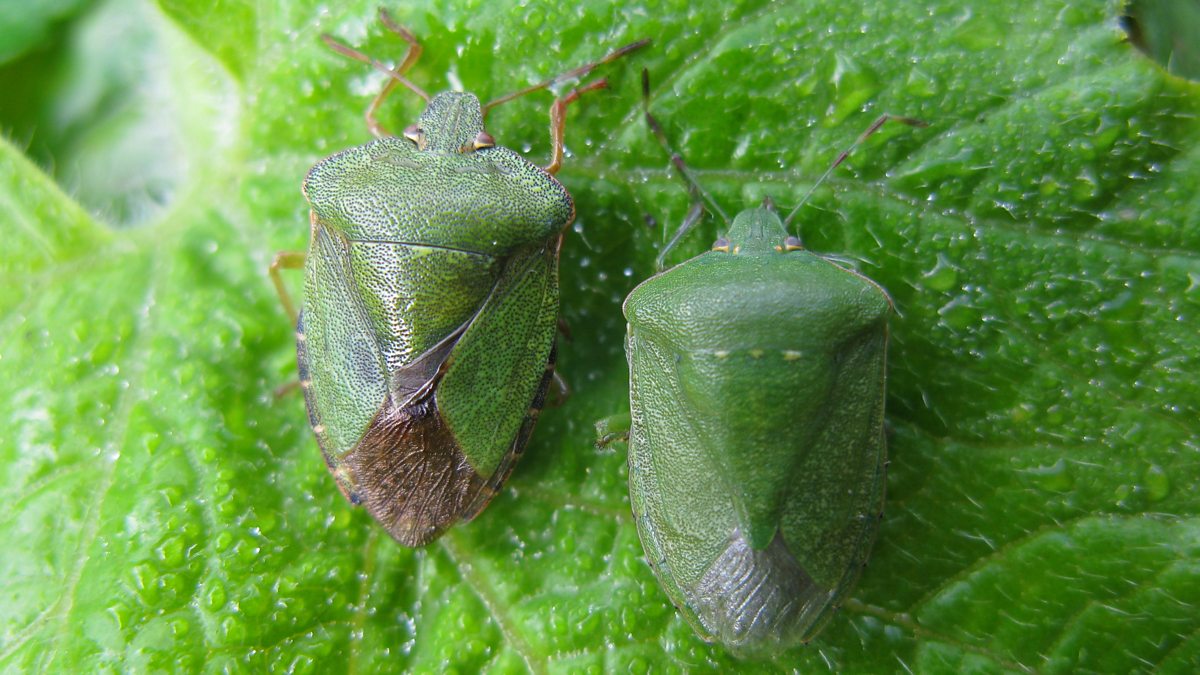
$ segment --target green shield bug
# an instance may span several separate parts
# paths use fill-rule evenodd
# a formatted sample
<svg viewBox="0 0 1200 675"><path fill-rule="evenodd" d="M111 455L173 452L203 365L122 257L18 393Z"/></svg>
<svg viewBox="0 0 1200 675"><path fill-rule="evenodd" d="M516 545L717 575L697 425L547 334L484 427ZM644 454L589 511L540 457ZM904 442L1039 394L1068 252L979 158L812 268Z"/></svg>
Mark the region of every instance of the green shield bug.
<svg viewBox="0 0 1200 675"><path fill-rule="evenodd" d="M311 237L308 253L280 253L271 265L271 276L296 326L299 374L311 426L339 488L351 503L363 505L402 545L426 545L455 523L475 517L496 493L526 445L552 379L558 307L558 256L563 231L574 219L573 199L553 176L562 160L565 111L582 93L607 86L601 79L557 99L551 107L552 162L543 170L496 142L483 127L486 113L495 106L567 78L579 77L646 44L637 41L597 61L483 105L474 94L449 91L432 97L404 77L422 51L414 36L381 11L383 25L409 43L406 56L394 70L324 35L331 49L382 71L390 78L366 111L367 126L376 139L321 160L309 171L302 188L310 206ZM375 117L382 101L401 84L428 102L423 114L399 137L390 136ZM302 266L306 272L302 311L295 312L278 271Z"/></svg>
<svg viewBox="0 0 1200 675"><path fill-rule="evenodd" d="M643 71L644 117L697 199L681 227L659 256L659 273L637 286L624 302L630 382L629 487L637 528L650 565L670 598L701 637L719 641L738 653L770 653L808 640L820 630L860 575L880 520L885 487L884 398L889 295L872 280L805 249L786 229L800 207L782 220L769 200L730 219L694 178L649 110L649 80ZM701 217L704 203L729 226L709 251L661 272L665 255ZM821 181L863 140L890 119L921 126L917 120L883 116L836 160Z"/></svg>

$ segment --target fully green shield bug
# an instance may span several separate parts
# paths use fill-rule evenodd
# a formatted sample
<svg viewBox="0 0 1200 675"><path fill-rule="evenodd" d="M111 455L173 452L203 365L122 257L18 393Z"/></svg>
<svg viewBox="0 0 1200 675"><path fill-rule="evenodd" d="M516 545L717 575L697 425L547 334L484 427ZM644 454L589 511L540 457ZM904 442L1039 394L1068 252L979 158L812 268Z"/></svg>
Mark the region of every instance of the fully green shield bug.
<svg viewBox="0 0 1200 675"><path fill-rule="evenodd" d="M719 641L738 653L770 653L808 640L820 630L857 579L866 560L881 517L885 483L884 405L885 365L890 297L876 282L805 249L787 227L801 206L782 220L768 201L729 220L710 194L700 186L649 110L649 80L643 71L645 118L696 199L682 226L657 259L660 272L637 286L624 302L630 382L629 487L637 528L650 565L670 598L701 637ZM729 226L709 251L662 272L666 253L701 219L704 203ZM821 181L861 142L890 119L921 126L917 120L883 116L836 160Z"/></svg>
<svg viewBox="0 0 1200 675"><path fill-rule="evenodd" d="M552 161L543 170L496 142L484 128L484 116L495 106L569 78L581 76L646 44L644 40L616 50L602 59L482 105L474 94L450 91L432 97L404 77L422 51L415 37L381 10L382 24L409 43L406 55L394 70L324 35L331 49L383 71L390 79L366 110L367 126L376 139L321 160L308 173L302 189L310 205L311 239L307 253L280 253L271 265L271 276L296 326L299 374L311 426L339 488L351 503L363 505L399 542L410 547L427 544L456 522L473 518L490 502L526 446L553 375L558 307L558 256L563 231L575 218L572 198L554 176L562 160L565 111L582 93L607 86L602 78L557 99L551 107ZM401 84L428 102L423 114L398 137L390 136L375 117L381 103L396 86ZM281 268L305 268L303 311L296 313L279 276Z"/></svg>

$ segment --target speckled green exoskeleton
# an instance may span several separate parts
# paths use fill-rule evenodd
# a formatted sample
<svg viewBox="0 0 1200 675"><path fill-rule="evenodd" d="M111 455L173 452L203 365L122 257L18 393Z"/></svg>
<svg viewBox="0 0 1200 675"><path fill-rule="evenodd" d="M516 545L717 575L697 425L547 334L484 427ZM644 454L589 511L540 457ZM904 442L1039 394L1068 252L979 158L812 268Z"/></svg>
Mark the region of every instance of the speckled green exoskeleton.
<svg viewBox="0 0 1200 675"><path fill-rule="evenodd" d="M472 93L450 91L431 97L404 77L421 52L415 37L381 11L382 22L410 44L406 56L394 70L324 35L333 50L382 70L390 79L367 110L367 124L377 139L323 159L309 171L302 188L310 204L311 238L308 252L279 254L270 271L288 310L296 320L299 375L312 428L338 487L353 504L361 504L402 544L421 547L458 521L474 518L494 496L526 446L552 378L559 297L558 260L563 230L574 220L573 199L553 176L562 161L565 108L584 92L606 86L604 79L590 83L555 101L550 111L554 158L544 170L499 144L485 131L484 117L492 107L568 77L577 77L644 44L636 42L593 63L483 105ZM381 102L400 83L428 102L423 114L398 137L390 136L375 117ZM279 278L279 269L305 266L305 295L298 317Z"/></svg>
<svg viewBox="0 0 1200 675"><path fill-rule="evenodd" d="M669 597L703 639L719 641L739 653L770 653L809 640L823 626L860 574L880 521L885 486L884 406L885 366L890 300L886 292L870 279L803 248L768 201L729 220L710 195L699 186L649 111L649 78L643 73L646 120L691 188L729 226L711 250L649 278L634 289L624 303L630 382L629 486L636 524L648 559ZM659 256L659 270L668 250L701 218L703 201L696 201L679 231ZM885 115L862 138L890 118Z"/></svg>

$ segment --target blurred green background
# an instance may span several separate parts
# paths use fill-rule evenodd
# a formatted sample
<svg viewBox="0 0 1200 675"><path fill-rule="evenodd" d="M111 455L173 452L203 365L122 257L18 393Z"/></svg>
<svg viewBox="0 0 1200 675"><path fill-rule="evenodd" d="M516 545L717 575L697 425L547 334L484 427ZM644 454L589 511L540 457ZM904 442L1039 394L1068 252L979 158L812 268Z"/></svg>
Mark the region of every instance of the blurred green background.
<svg viewBox="0 0 1200 675"><path fill-rule="evenodd" d="M1194 672L1200 660L1200 336L1200 87L1165 71L1126 41L1119 2L857 2L418 2L388 6L427 49L410 77L430 91L459 86L491 99L648 36L655 45L603 70L612 85L570 110L563 181L576 197L578 217L563 247L563 311L574 338L560 345L560 370L574 394L562 407L548 410L507 487L486 512L422 552L400 548L338 494L308 429L299 395L276 400L272 390L296 378L291 329L265 273L274 251L303 249L309 227L299 181L318 158L369 139L361 115L382 77L322 46L322 31L388 61L402 48L375 20L376 3L112 1L0 6L0 386L0 541L0 667L7 671L559 671ZM651 70L653 109L704 183L731 213L769 196L789 209L843 147L883 111L929 120L929 129L889 128L867 141L796 219L808 247L852 261L894 296L888 404L892 460L886 518L870 564L846 608L813 643L761 662L741 662L697 639L675 613L646 566L629 513L622 444L595 449L595 421L628 409L620 300L651 271L658 248L688 210L688 197L640 118L639 69ZM550 148L546 112L554 96L544 92L496 109L488 127L498 141L544 164ZM420 113L420 100L399 93L383 109L384 123L400 129ZM719 227L710 219L670 258L675 263L708 247Z"/></svg>

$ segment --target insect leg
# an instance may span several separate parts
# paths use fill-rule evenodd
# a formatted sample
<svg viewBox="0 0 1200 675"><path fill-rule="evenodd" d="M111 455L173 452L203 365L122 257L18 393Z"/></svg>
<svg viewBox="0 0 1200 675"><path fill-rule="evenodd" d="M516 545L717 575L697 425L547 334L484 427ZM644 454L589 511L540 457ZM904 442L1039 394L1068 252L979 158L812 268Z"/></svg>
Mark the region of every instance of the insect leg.
<svg viewBox="0 0 1200 675"><path fill-rule="evenodd" d="M578 99L582 94L591 91L608 87L606 79L600 79L580 88L574 89L566 96L555 100L551 107L550 114L551 120L552 158L550 164L543 168L547 173L554 174L561 168L563 153L566 113L567 106Z"/></svg>
<svg viewBox="0 0 1200 675"><path fill-rule="evenodd" d="M280 271L284 269L294 270L302 268L307 254L297 251L281 251L276 253L269 268L269 273L284 308L294 326L298 320L298 314L290 295L283 283Z"/></svg>
<svg viewBox="0 0 1200 675"><path fill-rule="evenodd" d="M705 204L728 225L730 220L711 195L693 175L681 155L674 150L661 125L649 111L650 93L649 71L642 69L643 111L647 124L660 144L669 155L672 164L688 186L693 203L682 223L670 240L661 250L656 258L656 270L663 271L666 256L677 244L699 221L703 214Z"/></svg>
<svg viewBox="0 0 1200 675"><path fill-rule="evenodd" d="M569 385L558 371L554 371L552 376L553 394L553 399L547 403L548 407L560 407L571 397L572 391Z"/></svg>
<svg viewBox="0 0 1200 675"><path fill-rule="evenodd" d="M597 421L595 427L597 439L594 445L598 449L602 449L614 442L629 442L632 421L629 413L621 413L612 415ZM636 465L632 462L627 462L631 476L637 473ZM635 518L639 517L635 505L634 510Z"/></svg>
<svg viewBox="0 0 1200 675"><path fill-rule="evenodd" d="M669 155L672 163L687 184L693 197L700 196L706 202L713 213L729 224L730 219L710 195L693 175L680 154L674 150L662 127L654 116L649 112L650 92L650 86L648 70L643 68L642 75L643 105L644 116L648 125L661 145Z"/></svg>

